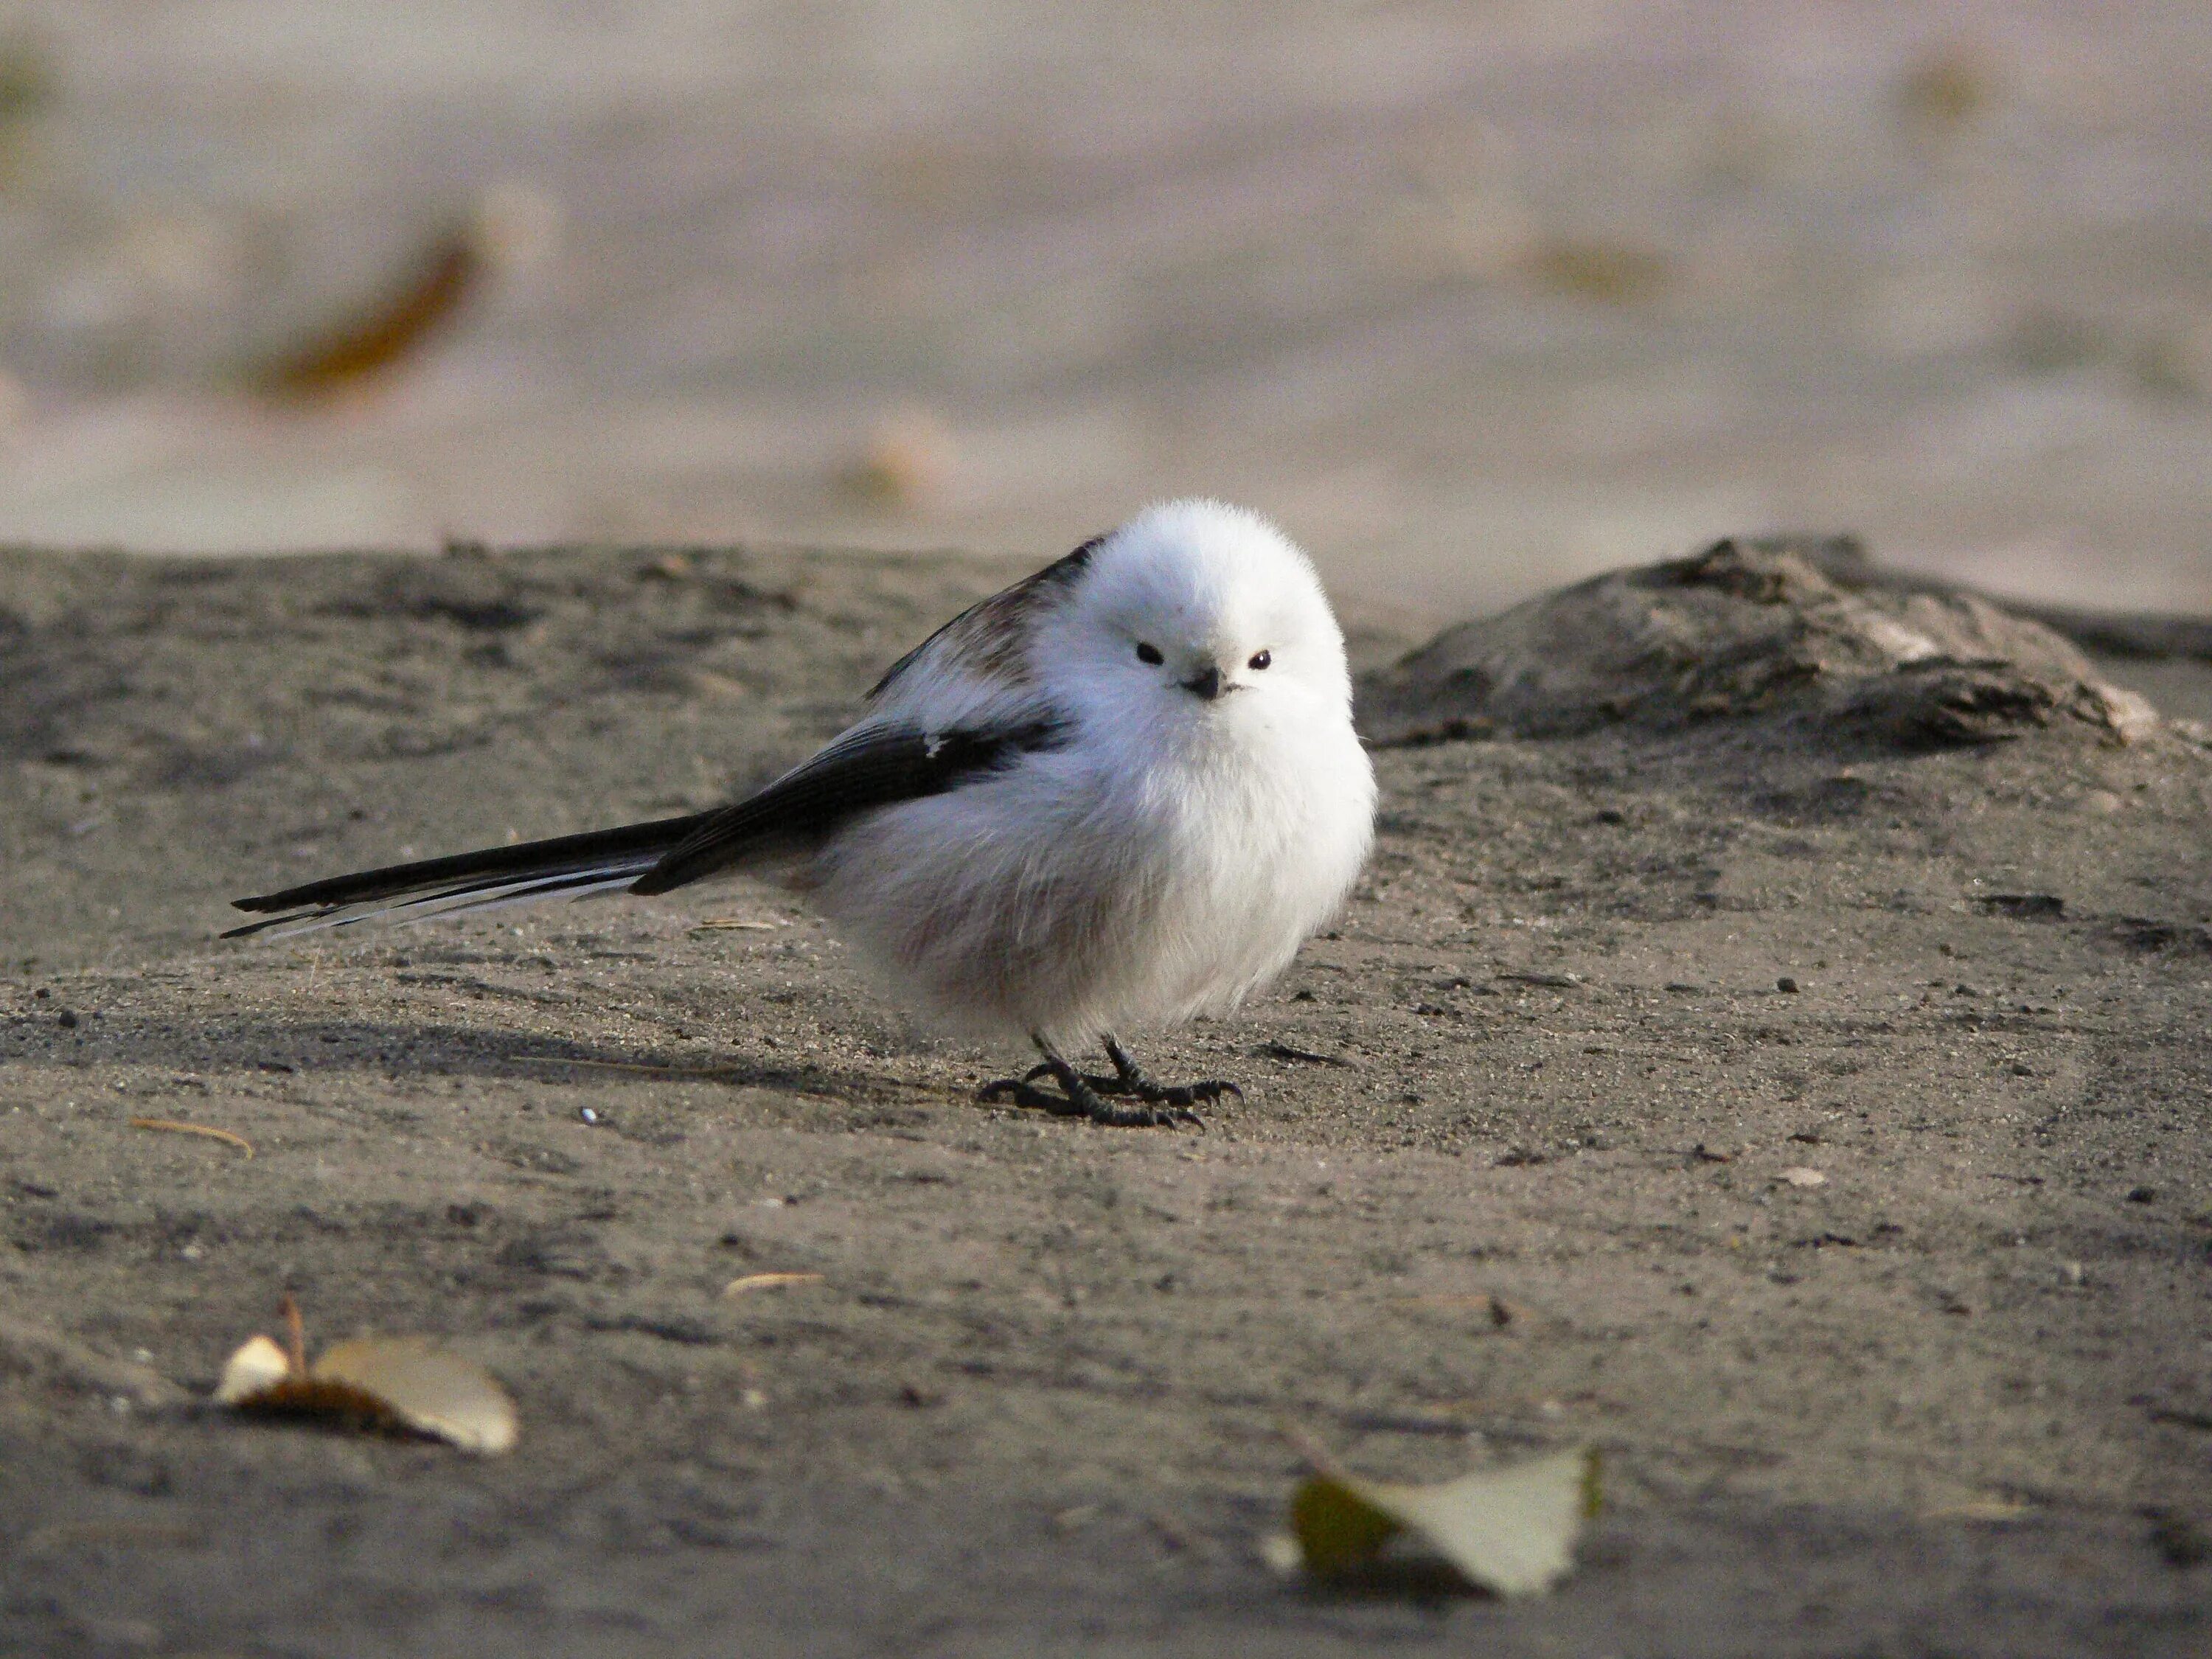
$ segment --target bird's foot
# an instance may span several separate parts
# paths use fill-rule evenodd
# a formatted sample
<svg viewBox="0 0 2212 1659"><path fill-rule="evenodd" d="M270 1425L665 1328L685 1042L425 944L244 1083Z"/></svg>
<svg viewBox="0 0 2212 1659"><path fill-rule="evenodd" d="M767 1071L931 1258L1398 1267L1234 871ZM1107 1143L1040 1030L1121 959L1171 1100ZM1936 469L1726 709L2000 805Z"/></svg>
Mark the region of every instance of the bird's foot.
<svg viewBox="0 0 2212 1659"><path fill-rule="evenodd" d="M1203 1079L1183 1085L1163 1085L1139 1069L1129 1074L1109 1077L1086 1076L1085 1080L1101 1095L1128 1095L1156 1105L1167 1105L1187 1109L1201 1103L1212 1103L1226 1094L1243 1099L1240 1086L1226 1079Z"/></svg>
<svg viewBox="0 0 2212 1659"><path fill-rule="evenodd" d="M1227 1093L1243 1101L1242 1089L1229 1079L1202 1079L1184 1085L1164 1085L1151 1077L1113 1036L1103 1038L1103 1046L1117 1074L1112 1079L1092 1078L1086 1079L1102 1094L1130 1095L1152 1104L1188 1108L1200 1102L1212 1103Z"/></svg>
<svg viewBox="0 0 2212 1659"><path fill-rule="evenodd" d="M1149 1090L1139 1090L1121 1078L1081 1074L1065 1063L1044 1061L1021 1077L1000 1079L982 1086L978 1100L1006 1103L1057 1116L1082 1117L1105 1127L1170 1127L1186 1122L1203 1128L1203 1121L1191 1107L1200 1099L1212 1100L1233 1085L1197 1085L1173 1091L1152 1084ZM1134 1096L1142 1104L1122 1105L1109 1099L1108 1096ZM1058 1091L1038 1087L1038 1080L1048 1077L1060 1085Z"/></svg>

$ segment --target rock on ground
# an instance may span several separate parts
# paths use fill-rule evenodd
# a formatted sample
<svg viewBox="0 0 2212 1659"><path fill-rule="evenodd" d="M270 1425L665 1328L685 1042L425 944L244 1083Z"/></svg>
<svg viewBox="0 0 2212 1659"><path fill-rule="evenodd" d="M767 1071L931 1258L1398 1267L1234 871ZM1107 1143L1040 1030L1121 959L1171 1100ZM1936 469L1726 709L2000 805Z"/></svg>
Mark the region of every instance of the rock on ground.
<svg viewBox="0 0 2212 1659"><path fill-rule="evenodd" d="M1920 748L2005 741L2059 721L2081 721L2124 743L2148 734L2157 716L2145 698L2109 684L2071 641L2052 628L1968 592L1918 589L1884 581L1846 538L1823 543L1727 539L1692 557L1607 574L1446 631L1364 685L1364 729L1386 743L1485 734L1501 727L1534 738L1571 734L1622 720L1657 726L1763 714L1794 715L1820 728L1814 740L1831 748Z"/></svg>

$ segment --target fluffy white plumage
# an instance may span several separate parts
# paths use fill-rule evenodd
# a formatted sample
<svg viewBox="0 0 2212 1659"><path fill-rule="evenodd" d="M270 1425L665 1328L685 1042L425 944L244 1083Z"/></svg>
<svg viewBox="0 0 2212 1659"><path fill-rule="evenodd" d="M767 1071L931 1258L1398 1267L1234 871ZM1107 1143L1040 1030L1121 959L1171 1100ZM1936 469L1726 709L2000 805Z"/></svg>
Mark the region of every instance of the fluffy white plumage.
<svg viewBox="0 0 2212 1659"><path fill-rule="evenodd" d="M1158 506L956 618L890 670L862 719L817 755L751 797L709 813L337 878L238 902L240 908L282 913L236 932L413 919L620 887L654 894L734 868L773 866L809 893L891 990L939 1020L977 1036L1030 1036L1047 1063L1009 1091L1025 1103L1115 1122L1166 1122L1231 1085L1164 1088L1142 1074L1115 1036L1232 1007L1279 972L1342 903L1368 856L1375 804L1373 772L1352 726L1350 678L1340 632L1310 561L1263 519L1213 501L1184 501ZM1058 1051L1103 1041L1118 1075L1085 1078ZM1029 1086L1045 1070L1062 1085L1060 1097ZM1137 1095L1144 1107L1109 1107L1101 1093Z"/></svg>
<svg viewBox="0 0 2212 1659"><path fill-rule="evenodd" d="M994 653L962 642L923 653L885 689L871 720L939 730L1044 715L1073 720L1073 737L962 788L875 811L827 842L809 873L822 908L895 987L939 1018L981 1036L1038 1035L1057 1047L1232 1007L1279 972L1342 903L1370 851L1375 799L1372 769L1352 726L1350 681L1341 635L1316 575L1303 554L1256 515L1207 501L1183 501L1151 509L1097 544L1074 577L1012 619L1026 634L1014 672L980 670ZM1211 671L1221 677L1218 694L1203 697L1187 687Z"/></svg>

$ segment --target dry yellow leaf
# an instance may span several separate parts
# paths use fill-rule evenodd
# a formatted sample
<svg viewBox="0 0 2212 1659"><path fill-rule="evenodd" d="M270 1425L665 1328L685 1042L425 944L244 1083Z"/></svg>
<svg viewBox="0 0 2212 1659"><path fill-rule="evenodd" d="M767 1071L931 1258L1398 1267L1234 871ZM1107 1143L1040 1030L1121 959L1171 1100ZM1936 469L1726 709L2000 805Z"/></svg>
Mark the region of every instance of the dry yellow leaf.
<svg viewBox="0 0 2212 1659"><path fill-rule="evenodd" d="M1468 1586L1504 1597L1546 1592L1569 1571L1582 1526L1598 1509L1599 1464L1594 1449L1580 1448L1506 1467L1481 1470L1437 1485L1419 1486L1369 1481L1352 1475L1316 1450L1309 1450L1319 1468L1292 1496L1291 1536L1270 1542L1267 1559L1279 1568L1298 1567L1324 1583L1380 1584L1413 1589L1438 1589L1437 1567L1448 1568Z"/></svg>
<svg viewBox="0 0 2212 1659"><path fill-rule="evenodd" d="M503 1387L482 1367L423 1337L362 1337L336 1344L309 1366L305 1361L302 1329L296 1306L289 1296L284 1303L289 1350L266 1335L255 1334L228 1358L214 1395L217 1402L257 1414L301 1417L361 1430L405 1431L438 1438L471 1452L494 1455L512 1449L519 1433L515 1408Z"/></svg>

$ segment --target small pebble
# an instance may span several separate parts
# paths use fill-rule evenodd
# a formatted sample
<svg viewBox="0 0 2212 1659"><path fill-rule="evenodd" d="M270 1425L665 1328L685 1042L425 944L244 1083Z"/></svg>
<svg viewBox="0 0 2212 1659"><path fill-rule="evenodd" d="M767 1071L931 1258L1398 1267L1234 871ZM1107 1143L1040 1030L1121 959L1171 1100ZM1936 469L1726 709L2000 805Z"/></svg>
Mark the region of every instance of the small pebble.
<svg viewBox="0 0 2212 1659"><path fill-rule="evenodd" d="M579 1109L578 1115L580 1121L588 1126L598 1126L604 1122L602 1115L591 1107L586 1106Z"/></svg>

